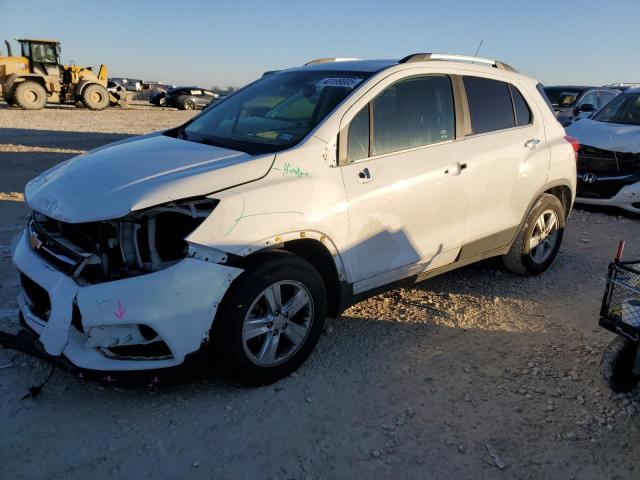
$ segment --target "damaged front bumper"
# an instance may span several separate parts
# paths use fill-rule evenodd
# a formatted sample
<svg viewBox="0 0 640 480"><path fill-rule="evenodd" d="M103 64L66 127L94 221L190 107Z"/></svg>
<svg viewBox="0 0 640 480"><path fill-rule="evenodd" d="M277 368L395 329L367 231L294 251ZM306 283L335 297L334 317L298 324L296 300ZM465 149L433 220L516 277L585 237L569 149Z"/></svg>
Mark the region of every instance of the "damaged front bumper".
<svg viewBox="0 0 640 480"><path fill-rule="evenodd" d="M13 252L13 261L21 273L21 290L17 300L25 322L36 334L47 354L54 357L63 356L80 369L107 371L148 370L172 367L183 363L186 356L198 350L207 339L218 306L232 281L241 273L241 269L193 258L186 258L167 268L151 273L97 284L81 285L57 269L35 252L29 242L27 234L23 233Z"/></svg>
<svg viewBox="0 0 640 480"><path fill-rule="evenodd" d="M609 198L600 198L581 196L579 191L576 199L577 203L593 205L609 206L621 208L634 213L640 213L640 181L622 187L617 193Z"/></svg>

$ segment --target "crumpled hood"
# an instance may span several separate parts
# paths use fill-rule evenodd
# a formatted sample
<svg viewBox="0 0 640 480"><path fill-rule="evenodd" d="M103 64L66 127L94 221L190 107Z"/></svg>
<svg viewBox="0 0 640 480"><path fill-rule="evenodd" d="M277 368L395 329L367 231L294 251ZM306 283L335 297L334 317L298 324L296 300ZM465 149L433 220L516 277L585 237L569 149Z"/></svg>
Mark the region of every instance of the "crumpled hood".
<svg viewBox="0 0 640 480"><path fill-rule="evenodd" d="M640 152L640 126L619 124L596 121L589 119L582 119L572 124L566 128L567 134L578 139L581 144L590 146L606 150L613 150L617 152L628 152L635 153Z"/></svg>
<svg viewBox="0 0 640 480"><path fill-rule="evenodd" d="M270 154L255 157L245 153L178 139L163 135L153 134L122 141L97 149L62 163L45 172L27 184L25 188L25 200L30 207L60 221L75 223L104 220L122 217L130 212L179 199L203 195L235 185L259 179L269 171L275 156Z"/></svg>

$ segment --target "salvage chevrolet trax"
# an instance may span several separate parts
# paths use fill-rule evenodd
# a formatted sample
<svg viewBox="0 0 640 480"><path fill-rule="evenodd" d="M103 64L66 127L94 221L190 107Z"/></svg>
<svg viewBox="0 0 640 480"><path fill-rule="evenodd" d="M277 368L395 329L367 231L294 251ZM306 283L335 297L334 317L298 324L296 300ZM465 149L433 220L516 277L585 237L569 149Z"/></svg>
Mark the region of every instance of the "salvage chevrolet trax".
<svg viewBox="0 0 640 480"><path fill-rule="evenodd" d="M488 257L501 256L508 270L528 276L547 270L558 252L576 189L575 139L568 138L541 94L541 85L499 61L442 54L413 54L399 61L321 61L268 75L209 108L179 128L129 139L91 151L46 171L26 186L25 199L34 212L12 255L21 277L20 310L24 321L49 355L64 357L80 368L107 371L155 369L179 365L196 352L229 368L245 383L268 383L290 373L308 357L320 337L327 316L336 316L350 304L404 281L417 281Z"/></svg>

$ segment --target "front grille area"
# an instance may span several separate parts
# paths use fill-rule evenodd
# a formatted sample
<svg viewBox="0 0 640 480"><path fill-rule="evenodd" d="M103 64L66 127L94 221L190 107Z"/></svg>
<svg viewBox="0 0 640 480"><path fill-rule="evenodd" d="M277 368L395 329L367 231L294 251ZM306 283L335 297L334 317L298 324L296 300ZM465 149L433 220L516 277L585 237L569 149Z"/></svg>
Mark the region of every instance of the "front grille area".
<svg viewBox="0 0 640 480"><path fill-rule="evenodd" d="M614 175L618 176L627 175L634 175L640 173L640 153L618 152L598 148L585 145L581 145L578 154L578 169L583 173L590 173L598 175Z"/></svg>
<svg viewBox="0 0 640 480"><path fill-rule="evenodd" d="M20 282L22 287L28 298L28 302L32 313L45 322L49 320L51 305L50 299L47 291L23 273L20 273Z"/></svg>
<svg viewBox="0 0 640 480"><path fill-rule="evenodd" d="M577 196L582 198L599 199L609 199L615 197L623 187L640 181L640 153L616 152L581 144L578 155L578 173Z"/></svg>
<svg viewBox="0 0 640 480"><path fill-rule="evenodd" d="M615 197L622 188L627 185L632 184L640 180L633 177L629 180L609 180L605 178L602 179L598 178L592 183L588 183L583 180L583 176L579 175L577 186L577 196L582 198L601 199L609 199Z"/></svg>

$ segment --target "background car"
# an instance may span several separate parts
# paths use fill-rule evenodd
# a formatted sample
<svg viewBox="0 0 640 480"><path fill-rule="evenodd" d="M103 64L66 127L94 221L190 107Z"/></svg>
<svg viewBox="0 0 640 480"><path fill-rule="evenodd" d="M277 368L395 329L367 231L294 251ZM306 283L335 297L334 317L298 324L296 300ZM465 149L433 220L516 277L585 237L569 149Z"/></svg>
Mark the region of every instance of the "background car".
<svg viewBox="0 0 640 480"><path fill-rule="evenodd" d="M634 82L617 82L619 83L614 83L602 86L605 88L614 89L616 89L621 91L625 91L631 88L634 88L640 86L640 83Z"/></svg>
<svg viewBox="0 0 640 480"><path fill-rule="evenodd" d="M127 78L119 77L116 77L109 79L124 86L127 91L138 92L142 90L142 86L143 82L141 79Z"/></svg>
<svg viewBox="0 0 640 480"><path fill-rule="evenodd" d="M211 91L197 87L177 87L166 92L165 99L166 106L174 107L183 110L192 110L205 108L209 103L217 98L217 94Z"/></svg>
<svg viewBox="0 0 640 480"><path fill-rule="evenodd" d="M576 122L567 128L567 133L580 141L578 164L578 181L576 201L584 204L607 205L622 208L635 213L640 213L640 87L626 91L615 98L590 118Z"/></svg>
<svg viewBox="0 0 640 480"><path fill-rule="evenodd" d="M547 96L557 114L558 121L565 127L571 124L578 115L582 112L592 113L603 106L621 92L619 90L610 88L587 86L548 86L543 88Z"/></svg>
<svg viewBox="0 0 640 480"><path fill-rule="evenodd" d="M165 106L166 102L165 99L166 93L167 92L163 90L159 90L155 92L149 97L149 102L154 105L159 106Z"/></svg>

